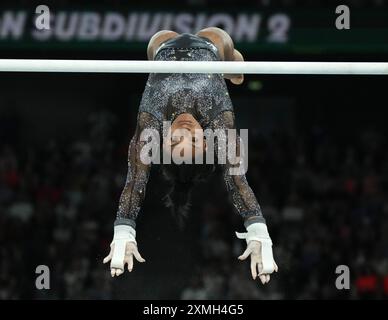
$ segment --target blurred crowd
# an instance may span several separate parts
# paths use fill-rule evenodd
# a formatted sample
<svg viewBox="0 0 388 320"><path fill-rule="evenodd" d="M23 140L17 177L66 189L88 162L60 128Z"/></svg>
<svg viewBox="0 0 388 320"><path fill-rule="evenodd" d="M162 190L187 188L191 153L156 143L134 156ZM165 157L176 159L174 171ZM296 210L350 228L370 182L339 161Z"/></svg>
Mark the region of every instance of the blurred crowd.
<svg viewBox="0 0 388 320"><path fill-rule="evenodd" d="M192 284L183 291L182 298L204 297L208 298L253 299L371 299L388 298L388 152L386 136L373 129L369 129L341 140L341 132L325 132L322 128L314 127L309 132L296 134L275 133L264 138L251 129L248 179L261 204L274 244L274 252L281 271L272 277L270 284L265 288L255 283L246 275L250 271L243 266L236 270L230 270L227 263L242 253L244 248L240 240L228 241L230 234L220 234L226 216L235 221L229 221L231 225L238 226L237 216L223 214L221 202L208 207L203 214L206 220L202 241L207 270L199 277L193 278ZM338 290L335 284L338 276L342 274L340 265L350 271L350 290ZM228 267L224 271L215 266Z"/></svg>
<svg viewBox="0 0 388 320"><path fill-rule="evenodd" d="M165 282L160 290L160 298L201 299L329 299L388 298L388 175L388 158L387 137L377 130L368 129L341 140L341 132L329 132L319 127L313 127L305 132L292 133L276 132L265 136L256 130L250 130L248 180L262 207L274 245L274 254L280 270L265 287L250 278L249 263L235 262L245 248L245 242L234 237L234 231L241 230L241 218L225 203L224 193L215 180L209 183L211 195L201 206L199 235L201 252L197 267L171 297L163 293ZM47 138L47 143L36 145L0 144L0 299L113 299L121 296L116 293L114 281L101 260L107 254L112 235L112 225L125 176L128 139L114 139L119 121L115 115L104 109L90 115L82 135L67 139ZM36 266L43 264L51 267L50 290L35 290ZM346 265L350 271L350 290L339 290L335 287L338 265Z"/></svg>

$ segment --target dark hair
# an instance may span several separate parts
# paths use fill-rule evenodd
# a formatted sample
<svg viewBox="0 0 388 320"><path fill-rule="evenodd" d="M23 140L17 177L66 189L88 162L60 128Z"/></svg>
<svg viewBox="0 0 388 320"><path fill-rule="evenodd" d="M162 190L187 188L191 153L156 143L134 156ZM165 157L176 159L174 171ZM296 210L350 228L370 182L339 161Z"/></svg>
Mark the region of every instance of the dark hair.
<svg viewBox="0 0 388 320"><path fill-rule="evenodd" d="M188 217L189 212L191 205L191 199L193 190L195 186L206 179L215 169L214 165L204 164L186 164L184 163L179 165L173 163L161 166L162 174L169 185L169 189L163 199L165 206L170 209L172 215L177 223L178 227L182 230Z"/></svg>

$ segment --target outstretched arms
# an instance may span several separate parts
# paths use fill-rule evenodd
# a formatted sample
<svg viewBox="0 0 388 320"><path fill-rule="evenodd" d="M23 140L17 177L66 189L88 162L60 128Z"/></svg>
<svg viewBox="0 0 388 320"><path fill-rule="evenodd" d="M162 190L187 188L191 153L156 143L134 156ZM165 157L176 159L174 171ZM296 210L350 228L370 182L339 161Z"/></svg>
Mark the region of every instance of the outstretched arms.
<svg viewBox="0 0 388 320"><path fill-rule="evenodd" d="M247 243L247 247L243 254L237 258L244 261L249 255L251 258L251 272L253 280L259 277L263 284L269 282L271 273L278 270L278 268L273 258L272 245L272 241L269 235L265 220L262 214L260 206L253 192L248 183L245 174L243 157L244 153L240 153L241 149L241 142L238 135L232 136L235 141L231 141L227 132L230 129L235 129L233 112L227 111L220 114L212 123L212 130L221 130L224 134L220 141L226 142L221 144L218 138L215 140L214 149L219 162L221 153L228 155L228 150L222 149L236 148L236 155L235 159L230 159L227 155L225 164L221 164L225 183L233 204L236 210L244 220L244 225L247 231L246 233L235 233L239 239L245 239ZM237 166L241 170L234 170ZM237 159L239 161L232 161Z"/></svg>
<svg viewBox="0 0 388 320"><path fill-rule="evenodd" d="M141 151L146 142L140 140L141 132L145 129L154 129L159 131L159 123L152 115L143 112L138 115L137 125L135 133L129 145L128 156L128 170L125 185L120 197L115 225L123 224L132 226L133 228L137 227L135 222L145 196L146 187L148 180L151 164L144 164L140 157Z"/></svg>
<svg viewBox="0 0 388 320"><path fill-rule="evenodd" d="M137 123L136 131L129 145L128 158L128 168L126 182L120 197L117 215L114 225L114 235L109 255L104 258L104 263L111 261L110 265L112 277L121 275L124 271L125 264L127 264L128 271L131 272L133 268L133 256L140 262L145 261L138 251L136 239L136 220L145 196L146 187L150 172L151 164L145 164L141 158L141 151L146 142L141 140L141 134L144 129L154 129L159 131L159 123L153 116L147 113L139 113Z"/></svg>
<svg viewBox="0 0 388 320"><path fill-rule="evenodd" d="M239 162L234 164L226 155L226 160L225 164L221 164L224 180L228 191L235 209L243 218L245 226L249 225L250 223L257 222L265 223L265 220L262 214L260 206L254 194L247 181L244 170L236 170L243 164ZM212 123L212 129L216 132L220 130L224 133L226 140L228 136L228 129L235 129L234 118L234 113L231 111L227 111L220 114ZM224 150L224 148L235 146L236 150L236 156L239 157L241 146L241 142L238 135L236 133L236 140L232 142L230 139L222 144L219 143L219 139L215 139L214 151L220 161L220 153L227 154L227 150ZM236 169L234 174L232 169Z"/></svg>

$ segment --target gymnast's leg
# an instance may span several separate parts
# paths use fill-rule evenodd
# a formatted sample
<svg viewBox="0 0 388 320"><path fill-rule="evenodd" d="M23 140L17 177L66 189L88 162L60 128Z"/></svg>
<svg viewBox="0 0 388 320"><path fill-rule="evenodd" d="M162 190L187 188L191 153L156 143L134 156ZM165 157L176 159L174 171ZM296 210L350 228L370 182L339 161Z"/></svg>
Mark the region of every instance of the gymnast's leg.
<svg viewBox="0 0 388 320"><path fill-rule="evenodd" d="M239 51L234 48L234 44L232 39L229 34L225 31L219 28L215 27L209 27L199 31L196 35L204 37L210 40L217 48L219 52L221 59L225 61L245 61L242 55ZM228 79L234 84L240 84L244 81L244 77L241 73L240 75L236 74L225 74L224 78Z"/></svg>
<svg viewBox="0 0 388 320"><path fill-rule="evenodd" d="M156 51L162 43L172 38L176 38L179 34L176 32L169 30L161 30L153 35L150 40L148 44L147 51L147 56L148 60L154 60L155 55Z"/></svg>

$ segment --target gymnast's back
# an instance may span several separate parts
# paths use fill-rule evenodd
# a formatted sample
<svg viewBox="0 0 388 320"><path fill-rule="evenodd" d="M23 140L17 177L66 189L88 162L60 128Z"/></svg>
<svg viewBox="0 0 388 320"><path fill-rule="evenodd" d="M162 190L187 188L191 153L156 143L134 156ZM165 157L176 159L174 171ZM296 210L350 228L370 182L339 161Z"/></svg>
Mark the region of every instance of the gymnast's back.
<svg viewBox="0 0 388 320"><path fill-rule="evenodd" d="M225 111L233 111L233 107L224 78L221 74L168 73L151 73L148 78L139 108L139 114L144 112L153 116L160 124L164 121L173 121L180 113L189 113L193 115L203 128L208 127L215 118L221 113ZM217 48L209 39L188 33L184 33L162 43L156 51L154 60L161 61L219 61L220 59Z"/></svg>

